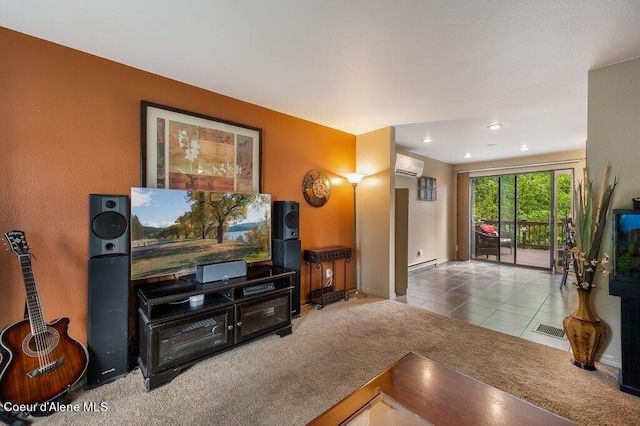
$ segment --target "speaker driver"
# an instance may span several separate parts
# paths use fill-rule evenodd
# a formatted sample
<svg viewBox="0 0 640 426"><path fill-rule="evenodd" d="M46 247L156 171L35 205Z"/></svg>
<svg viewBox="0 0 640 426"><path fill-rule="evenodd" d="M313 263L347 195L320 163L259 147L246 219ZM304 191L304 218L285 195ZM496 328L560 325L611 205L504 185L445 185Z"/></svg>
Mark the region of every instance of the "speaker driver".
<svg viewBox="0 0 640 426"><path fill-rule="evenodd" d="M290 211L285 217L285 225L289 228L297 228L298 226L298 218L299 216L297 211Z"/></svg>
<svg viewBox="0 0 640 426"><path fill-rule="evenodd" d="M125 217L118 213L113 211L109 211L101 213L95 217L92 223L92 231L97 237L106 240L113 240L123 235L127 228L127 221Z"/></svg>

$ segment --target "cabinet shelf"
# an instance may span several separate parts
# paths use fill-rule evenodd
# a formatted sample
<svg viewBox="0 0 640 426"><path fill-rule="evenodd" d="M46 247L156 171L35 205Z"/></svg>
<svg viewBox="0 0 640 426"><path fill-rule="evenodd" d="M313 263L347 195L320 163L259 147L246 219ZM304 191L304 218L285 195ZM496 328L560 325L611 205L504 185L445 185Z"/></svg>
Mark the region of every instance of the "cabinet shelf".
<svg viewBox="0 0 640 426"><path fill-rule="evenodd" d="M261 294L246 296L241 292L244 287L251 287L266 283L273 283L276 290L291 287L291 277L295 275L294 271L276 267L262 268L250 270L247 276L237 278L206 283L200 283L195 280L195 274L183 276L171 281L160 284L155 283L143 286L138 291L138 296L140 303L140 309L146 319L150 320L171 317L188 313L211 307L216 307L242 300L248 300ZM189 297L204 295L204 301L198 305L189 304Z"/></svg>

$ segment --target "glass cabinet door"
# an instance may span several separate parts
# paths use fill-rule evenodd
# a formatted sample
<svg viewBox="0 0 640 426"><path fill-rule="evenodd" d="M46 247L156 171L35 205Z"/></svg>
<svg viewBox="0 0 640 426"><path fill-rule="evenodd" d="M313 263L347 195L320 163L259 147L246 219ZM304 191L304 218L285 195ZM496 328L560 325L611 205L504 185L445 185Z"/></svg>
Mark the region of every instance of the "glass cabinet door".
<svg viewBox="0 0 640 426"><path fill-rule="evenodd" d="M232 328L229 327L232 320L232 307L223 310L211 311L192 316L157 327L152 331L156 349L155 354L157 358L151 367L152 372L159 371L217 351L232 345Z"/></svg>
<svg viewBox="0 0 640 426"><path fill-rule="evenodd" d="M285 291L285 292L274 294L245 302L236 304L236 343L241 342L288 325L291 323L291 291Z"/></svg>

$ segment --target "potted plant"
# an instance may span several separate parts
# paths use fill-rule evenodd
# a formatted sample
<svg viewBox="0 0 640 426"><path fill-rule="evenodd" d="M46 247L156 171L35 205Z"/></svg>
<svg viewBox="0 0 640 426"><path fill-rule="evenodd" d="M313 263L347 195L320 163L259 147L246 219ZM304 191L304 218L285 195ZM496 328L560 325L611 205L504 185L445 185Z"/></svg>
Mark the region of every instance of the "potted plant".
<svg viewBox="0 0 640 426"><path fill-rule="evenodd" d="M591 292L595 286L594 280L599 270L607 275L606 265L609 258L606 253L600 259L600 249L609 208L613 192L617 183L617 178L609 185L609 167L607 167L599 200L595 202L592 182L587 179L586 170L583 182L579 183L575 192L573 229L575 246L570 249L570 259L573 263L576 280L575 284L579 295L579 303L576 311L564 318L563 325L572 349L574 365L589 370L595 370L594 361L606 335L605 327L600 323L600 319L591 311L590 300Z"/></svg>

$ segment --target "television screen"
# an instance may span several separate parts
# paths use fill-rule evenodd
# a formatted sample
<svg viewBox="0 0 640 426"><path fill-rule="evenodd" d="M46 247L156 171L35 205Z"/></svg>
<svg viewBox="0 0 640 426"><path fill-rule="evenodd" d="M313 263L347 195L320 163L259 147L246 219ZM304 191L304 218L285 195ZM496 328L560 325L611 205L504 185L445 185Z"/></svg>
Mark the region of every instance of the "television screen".
<svg viewBox="0 0 640 426"><path fill-rule="evenodd" d="M195 265L234 260L244 260L249 263L270 260L271 256L271 196L266 194L217 192L148 188L131 188L131 280L137 280L174 274L183 275L195 272Z"/></svg>
<svg viewBox="0 0 640 426"><path fill-rule="evenodd" d="M614 226L614 278L640 279L640 211L613 210Z"/></svg>

